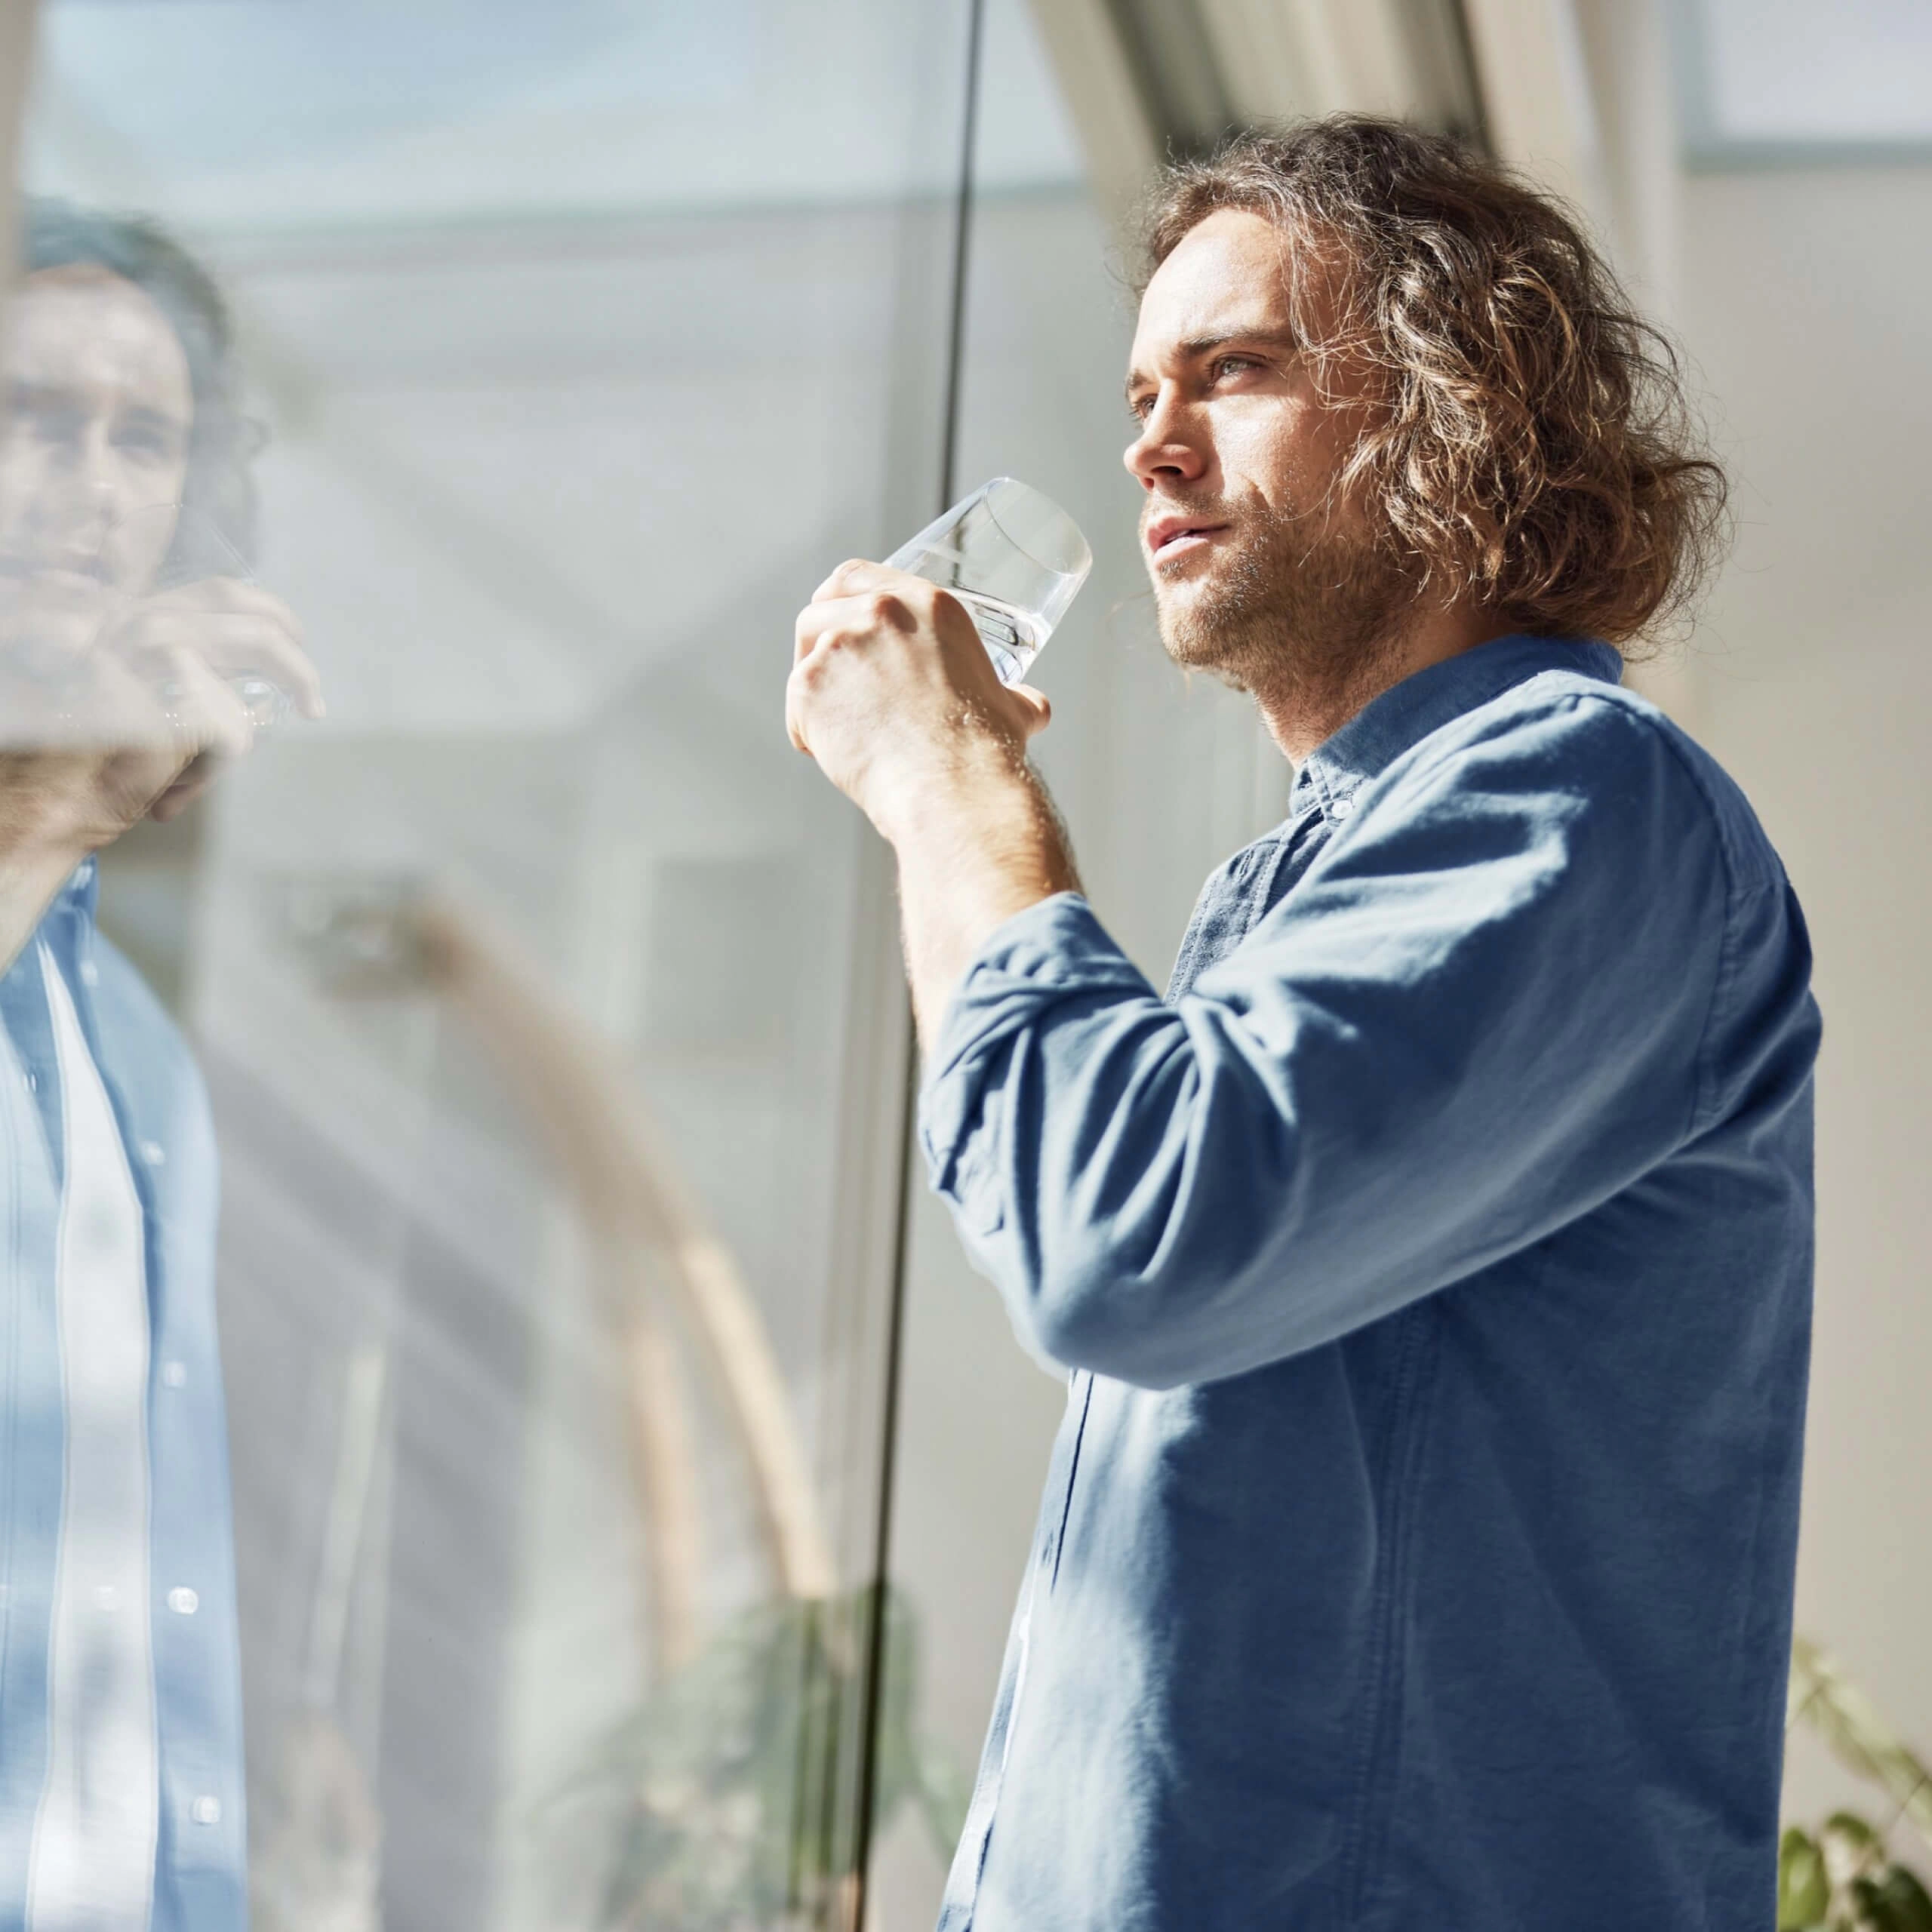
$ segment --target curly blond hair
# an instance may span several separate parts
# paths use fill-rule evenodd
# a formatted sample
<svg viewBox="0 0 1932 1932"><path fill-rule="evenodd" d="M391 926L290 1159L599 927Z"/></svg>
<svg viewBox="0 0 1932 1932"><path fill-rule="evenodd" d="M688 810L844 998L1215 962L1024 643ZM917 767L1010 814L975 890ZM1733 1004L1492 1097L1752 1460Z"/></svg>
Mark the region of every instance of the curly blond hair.
<svg viewBox="0 0 1932 1932"><path fill-rule="evenodd" d="M1374 408L1341 481L1379 514L1379 537L1413 572L1420 591L1472 597L1514 629L1549 636L1626 641L1655 635L1687 612L1723 549L1727 532L1725 475L1702 443L1672 343L1639 315L1577 219L1558 202L1454 142L1386 119L1346 115L1240 137L1217 155L1168 170L1146 211L1145 281L1196 223L1223 208L1256 213L1280 229L1296 327L1308 342L1320 384L1343 365L1369 371Z"/></svg>

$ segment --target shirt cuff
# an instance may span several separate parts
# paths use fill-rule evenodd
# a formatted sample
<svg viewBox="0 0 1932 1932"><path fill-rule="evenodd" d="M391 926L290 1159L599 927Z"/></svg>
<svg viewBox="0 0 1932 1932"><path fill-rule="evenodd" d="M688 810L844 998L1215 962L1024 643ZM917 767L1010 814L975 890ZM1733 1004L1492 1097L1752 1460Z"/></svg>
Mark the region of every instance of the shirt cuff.
<svg viewBox="0 0 1932 1932"><path fill-rule="evenodd" d="M1155 997L1147 981L1101 925L1086 900L1077 894L1062 893L1039 901L995 928L975 952L949 1002L928 1060L919 1108L919 1136L935 1186L951 1192L952 1171L964 1144L980 1124L988 1065L998 1050L1037 1021L1044 1011L1069 997L1114 992L1137 998Z"/></svg>

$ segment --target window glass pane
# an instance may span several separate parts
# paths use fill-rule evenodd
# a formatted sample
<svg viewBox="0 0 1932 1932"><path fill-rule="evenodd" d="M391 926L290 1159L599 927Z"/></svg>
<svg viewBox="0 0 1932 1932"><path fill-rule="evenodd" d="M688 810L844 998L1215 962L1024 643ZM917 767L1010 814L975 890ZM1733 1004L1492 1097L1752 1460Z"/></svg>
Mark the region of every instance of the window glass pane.
<svg viewBox="0 0 1932 1932"><path fill-rule="evenodd" d="M729 1927L837 1923L854 1836L897 1174L906 1023L883 849L785 738L781 709L794 613L841 556L884 552L935 509L967 29L963 3L460 0L57 0L45 8L22 147L26 272L11 306L0 669L52 719L94 703L109 657L130 707L86 740L133 731L149 767L227 736L155 820L144 793L82 843L100 844L98 929L63 865L14 940L6 993L11 1196L35 1230L33 1333L12 1339L16 1440L6 1724L0 1740L0 1918L106 1847L122 1903L153 1890L155 1926L238 1926L245 1863L257 1927ZM98 1723L54 1694L97 1631L63 1577L86 1548L128 1567ZM85 1303L57 1238L63 1201L99 1180L123 1263ZM48 1809L61 1774L17 1713L21 1685L72 1763L136 1766L119 1811ZM90 1401L107 1415L99 1493L60 1490L60 1443ZM14 785L51 823L67 745L24 741L14 707ZM73 1380L91 1335L122 1367L91 1395ZM303 716L312 663L327 715Z"/></svg>
<svg viewBox="0 0 1932 1932"><path fill-rule="evenodd" d="M1088 183L1054 76L1024 0L987 0L985 115L980 125L960 429L960 486L1008 472L1039 488L1075 516L1094 553L1093 575L1028 677L1053 699L1053 722L1032 749L1069 823L1083 881L1100 917L1158 986L1164 984L1194 895L1212 867L1284 814L1291 771L1257 725L1251 703L1204 677L1184 679L1161 647L1136 534L1138 490L1119 462L1131 434L1121 392L1134 314L1118 234L1109 227ZM1031 1362L1017 1343L995 1288L968 1266L946 1211L926 1193L920 1173L912 1207L891 1567L920 1636L929 1758L960 1789L977 1766L1064 1394L1065 1377ZM936 1915L947 1861L915 1820L902 1817L883 1835L874 1876L880 1926L920 1926ZM1000 103L1026 100L1033 146L1006 146Z"/></svg>

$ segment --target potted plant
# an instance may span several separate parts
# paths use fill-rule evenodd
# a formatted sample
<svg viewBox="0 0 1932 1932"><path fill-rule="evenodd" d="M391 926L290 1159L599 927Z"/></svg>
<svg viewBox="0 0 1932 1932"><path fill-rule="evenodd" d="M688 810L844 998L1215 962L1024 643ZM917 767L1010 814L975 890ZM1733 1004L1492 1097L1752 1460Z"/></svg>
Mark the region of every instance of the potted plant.
<svg viewBox="0 0 1932 1932"><path fill-rule="evenodd" d="M1792 1825L1781 1836L1779 1863L1777 1932L1932 1932L1932 1897L1912 1870L1890 1856L1886 1833L1854 1812L1834 1813L1815 1833ZM1932 1844L1932 1770L1897 1737L1871 1702L1816 1644L1801 1635L1795 1641L1788 1700L1788 1723L1804 1722L1819 1735L1841 1763L1886 1792L1891 1801L1890 1824L1908 1821Z"/></svg>

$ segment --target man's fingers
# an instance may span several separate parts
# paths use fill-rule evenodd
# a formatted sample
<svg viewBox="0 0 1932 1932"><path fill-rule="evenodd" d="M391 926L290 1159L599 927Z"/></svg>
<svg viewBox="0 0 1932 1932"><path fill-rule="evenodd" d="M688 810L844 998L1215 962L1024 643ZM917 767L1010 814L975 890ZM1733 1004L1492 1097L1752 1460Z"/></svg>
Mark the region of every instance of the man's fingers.
<svg viewBox="0 0 1932 1932"><path fill-rule="evenodd" d="M795 663L794 670L788 678L786 697L786 716L788 734L795 749L808 756L811 755L802 732L799 715L800 668Z"/></svg>
<svg viewBox="0 0 1932 1932"><path fill-rule="evenodd" d="M219 761L205 755L195 758L158 797L150 808L149 816L159 823L169 823L204 792L213 777Z"/></svg>
<svg viewBox="0 0 1932 1932"><path fill-rule="evenodd" d="M177 650L169 655L168 668L180 694L163 695L167 715L192 754L212 753L223 758L239 758L252 748L255 724L248 706L230 686L193 650Z"/></svg>
<svg viewBox="0 0 1932 1932"><path fill-rule="evenodd" d="M836 598L815 601L800 612L795 626L795 664L808 657L823 638L834 632L858 636L887 629L906 634L917 628L918 615L894 590L878 587Z"/></svg>
<svg viewBox="0 0 1932 1932"><path fill-rule="evenodd" d="M884 565L859 558L851 558L840 564L813 592L813 601L844 597L870 587L884 577L906 574L889 572Z"/></svg>
<svg viewBox="0 0 1932 1932"><path fill-rule="evenodd" d="M286 695L306 718L319 718L325 710L318 674L306 651L302 624L287 602L261 586L238 578L208 577L146 599L127 612L114 633L116 648L137 650L199 644L222 676L233 680L252 675L265 678Z"/></svg>
<svg viewBox="0 0 1932 1932"><path fill-rule="evenodd" d="M1017 701L1025 716L1025 731L1029 738L1045 728L1051 719L1051 704L1045 693L1024 684L1005 688L1009 697Z"/></svg>
<svg viewBox="0 0 1932 1932"><path fill-rule="evenodd" d="M942 589L907 574L854 561L833 572L795 622L793 665L786 686L787 732L795 749L813 755L803 720L819 710L818 691L834 669L832 654L844 644L853 645L852 669L870 663L872 674L912 680L902 687L907 694L937 681L958 696L991 707L1001 717L1004 728L1024 742L1045 728L1051 716L1051 705L1044 694L1030 686L1002 687L967 608ZM894 635L925 647L903 655L890 648Z"/></svg>
<svg viewBox="0 0 1932 1932"><path fill-rule="evenodd" d="M940 586L915 573L861 559L851 559L839 565L814 592L814 601L834 601L869 593L889 592L895 595L911 609L928 611L940 593Z"/></svg>
<svg viewBox="0 0 1932 1932"><path fill-rule="evenodd" d="M306 718L319 719L325 711L319 674L302 644L300 632L272 616L238 615L220 620L207 640L205 654L211 669L230 683L250 675L265 678L286 695Z"/></svg>
<svg viewBox="0 0 1932 1932"><path fill-rule="evenodd" d="M325 711L319 675L297 635L275 623L240 617L220 620L223 627L208 638L205 654L211 669L230 683L249 677L263 678L285 694L306 718L318 720Z"/></svg>
<svg viewBox="0 0 1932 1932"><path fill-rule="evenodd" d="M300 642L303 635L300 623L285 601L259 585L240 579L211 577L144 598L142 608L187 613L260 617L277 623Z"/></svg>
<svg viewBox="0 0 1932 1932"><path fill-rule="evenodd" d="M801 610L795 623L795 641L794 666L803 661L815 646L819 637L829 626L826 613L830 607L814 602Z"/></svg>

